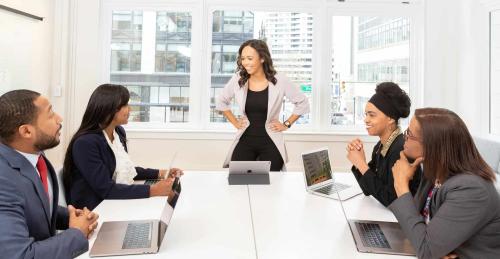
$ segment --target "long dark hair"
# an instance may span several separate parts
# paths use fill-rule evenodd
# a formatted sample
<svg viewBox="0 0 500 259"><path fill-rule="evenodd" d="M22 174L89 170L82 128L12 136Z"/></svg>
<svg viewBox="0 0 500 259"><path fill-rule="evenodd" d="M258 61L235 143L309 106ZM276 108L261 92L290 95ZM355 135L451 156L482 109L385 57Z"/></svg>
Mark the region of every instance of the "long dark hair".
<svg viewBox="0 0 500 259"><path fill-rule="evenodd" d="M101 133L112 121L115 115L122 107L127 105L130 97L129 91L123 85L108 84L104 84L97 87L92 94L87 105L80 127L74 135L71 140L66 151L63 168L63 182L67 193L69 193L72 180L72 175L75 170L72 153L73 144L81 135Z"/></svg>
<svg viewBox="0 0 500 259"><path fill-rule="evenodd" d="M273 66L273 62L267 45L264 41L256 39L252 39L243 43L240 47L238 52L239 54L237 60L237 73L239 73L240 77L238 81L240 87L243 87L250 77L250 76L245 69L242 64L241 59L242 52L245 47L249 46L256 50L259 56L259 58L265 60L262 64L265 75L268 81L274 84L278 83L276 77L275 79L276 71Z"/></svg>
<svg viewBox="0 0 500 259"><path fill-rule="evenodd" d="M450 177L461 173L465 173L477 175L489 181L495 181L495 176L492 170L483 159L479 153L469 132L465 124L458 115L449 110L440 108L423 108L415 110L415 117L420 125L422 137L422 143L424 150L424 175L431 181L438 180L442 183Z"/></svg>

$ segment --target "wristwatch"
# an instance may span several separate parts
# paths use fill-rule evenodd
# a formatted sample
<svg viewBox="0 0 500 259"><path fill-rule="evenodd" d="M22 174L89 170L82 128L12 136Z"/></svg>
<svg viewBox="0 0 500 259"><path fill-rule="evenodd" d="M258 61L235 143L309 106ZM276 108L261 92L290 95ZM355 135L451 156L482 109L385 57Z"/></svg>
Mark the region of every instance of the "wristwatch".
<svg viewBox="0 0 500 259"><path fill-rule="evenodd" d="M288 128L290 128L292 124L291 125L290 121L286 120L283 124Z"/></svg>

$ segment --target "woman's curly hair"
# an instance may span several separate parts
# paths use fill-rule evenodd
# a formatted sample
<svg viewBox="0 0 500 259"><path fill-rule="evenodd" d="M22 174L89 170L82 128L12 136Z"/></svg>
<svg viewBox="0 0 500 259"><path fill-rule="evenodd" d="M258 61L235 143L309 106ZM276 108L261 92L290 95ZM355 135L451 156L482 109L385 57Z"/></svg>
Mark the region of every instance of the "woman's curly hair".
<svg viewBox="0 0 500 259"><path fill-rule="evenodd" d="M242 65L241 60L242 50L247 46L249 46L256 50L259 56L259 58L265 60L262 64L265 76L266 76L267 80L274 84L278 83L276 77L275 79L276 71L273 66L273 62L267 45L264 41L256 39L252 39L243 43L240 47L238 52L239 54L237 60L237 73L239 73L240 77L238 81L240 87L244 86L250 77L250 76Z"/></svg>

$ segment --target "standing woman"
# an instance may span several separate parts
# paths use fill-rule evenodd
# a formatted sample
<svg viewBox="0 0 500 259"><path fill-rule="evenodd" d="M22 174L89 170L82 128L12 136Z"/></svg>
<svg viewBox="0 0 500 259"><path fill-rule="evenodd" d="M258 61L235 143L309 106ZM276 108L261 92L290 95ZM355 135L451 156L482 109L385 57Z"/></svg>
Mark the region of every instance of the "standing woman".
<svg viewBox="0 0 500 259"><path fill-rule="evenodd" d="M127 89L122 85L104 84L96 88L91 96L83 117L81 125L69 143L64 161L63 178L68 203L78 208L86 207L93 210L103 199L130 199L145 198L153 196L169 196L169 200L173 206L177 197L172 190L173 176L182 173L179 169L172 169L169 174L167 170L147 169L140 167L135 167L127 152L127 141L125 131L121 125L127 124L130 110L128 103L130 95ZM166 178L168 173L168 180L163 180L153 185L133 184L134 180Z"/></svg>
<svg viewBox="0 0 500 259"><path fill-rule="evenodd" d="M234 127L238 129L235 140L224 163L224 167L228 167L229 161L254 161L258 159L262 161L271 161L271 171L281 171L288 160L282 132L290 128L300 116L309 112L309 105L307 97L284 75L275 71L269 50L266 43L261 40L252 39L245 42L239 47L239 56L237 62L237 72L226 85L217 99L216 109L222 112ZM283 122L279 122L279 115L282 109L283 101L285 97L295 106L291 116ZM238 120L231 111L232 98L235 98L240 110L244 116Z"/></svg>
<svg viewBox="0 0 500 259"><path fill-rule="evenodd" d="M352 171L365 195L371 195L385 206L388 206L391 202L397 198L393 182L392 168L395 162L399 159L400 153L403 150L404 140L399 124L399 119L409 117L411 102L408 96L397 84L390 82L385 82L377 85L376 92L367 103L365 109L365 118L366 130L370 136L377 136L379 139L372 152L371 161L367 163L362 141L358 139L351 141L347 147L347 157L353 165ZM418 187L421 173L420 168L418 168L414 178L410 183L410 189L414 194Z"/></svg>
<svg viewBox="0 0 500 259"><path fill-rule="evenodd" d="M394 184L398 198L389 206L416 251L418 258L500 258L500 196L494 186L495 175L480 155L464 122L452 111L436 108L417 109L405 134L404 150L393 168ZM409 190L409 182L423 160L423 178L416 195L412 196ZM406 157L416 159L413 163L408 162Z"/></svg>

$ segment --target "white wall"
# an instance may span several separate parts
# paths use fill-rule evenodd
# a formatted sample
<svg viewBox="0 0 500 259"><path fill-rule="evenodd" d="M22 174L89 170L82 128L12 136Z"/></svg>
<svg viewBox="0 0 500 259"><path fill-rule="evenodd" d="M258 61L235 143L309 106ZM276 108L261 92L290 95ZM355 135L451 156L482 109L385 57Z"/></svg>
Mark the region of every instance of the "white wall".
<svg viewBox="0 0 500 259"><path fill-rule="evenodd" d="M167 167L174 153L178 151L175 161L174 166L188 169L209 170L214 170L222 168L222 164L233 141L232 137L233 133L214 132L180 133L173 133L129 132L129 151L135 162L152 167ZM345 144L356 136L351 135L313 134L291 133L285 135L286 147L290 161L287 165L288 171L302 170L301 157L301 153L308 150L313 150L322 147L328 147L330 151L330 156L332 163L332 167L337 170L347 170L351 166L346 158ZM366 144L367 159L371 155L371 151L375 142L375 138L363 136L359 136Z"/></svg>
<svg viewBox="0 0 500 259"><path fill-rule="evenodd" d="M34 90L47 95L50 85L51 76L52 40L53 19L52 21L53 1L49 0L28 0L22 1L10 0L0 1L0 4L39 16L46 18L42 21L39 21L3 10L0 11L0 93L19 88L24 88Z"/></svg>
<svg viewBox="0 0 500 259"><path fill-rule="evenodd" d="M473 134L481 135L487 134L488 126L488 93L489 89L488 76L489 65L488 58L488 7L484 2L473 0L439 0L439 1L426 1L425 48L425 67L424 106L445 107L457 112L466 123Z"/></svg>
<svg viewBox="0 0 500 259"><path fill-rule="evenodd" d="M491 105L490 109L495 112L491 119L491 133L500 136L500 7L496 11L492 12L491 19L491 52L490 57L491 67L490 71L491 75L490 77L491 91Z"/></svg>
<svg viewBox="0 0 500 259"><path fill-rule="evenodd" d="M22 1L10 0L2 0L0 4L38 16L43 17L43 22L6 11L0 9L0 94L15 89L28 89L36 91L50 98L55 110L64 116L64 98L60 97L62 93L53 92L58 89L54 83L60 75L53 70L55 54L54 49L59 48L63 42L58 39L54 40L55 22L56 15L54 14L55 0L26 0ZM60 155L64 147L60 146L47 152L47 156L52 160L59 161Z"/></svg>

